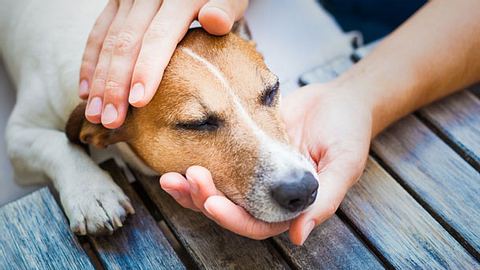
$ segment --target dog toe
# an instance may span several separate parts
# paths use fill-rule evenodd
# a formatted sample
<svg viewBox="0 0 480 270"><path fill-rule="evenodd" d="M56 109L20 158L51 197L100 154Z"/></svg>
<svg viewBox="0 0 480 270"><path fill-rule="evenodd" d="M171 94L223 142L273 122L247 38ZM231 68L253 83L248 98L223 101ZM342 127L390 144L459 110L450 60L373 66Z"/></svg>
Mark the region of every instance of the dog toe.
<svg viewBox="0 0 480 270"><path fill-rule="evenodd" d="M101 188L97 187L87 191L76 191L67 195L62 201L67 215L70 221L70 226L73 232L79 235L87 235L96 236L111 235L116 230L122 227L128 214L134 213L133 207L129 199L120 188L113 184L110 186L105 186Z"/></svg>

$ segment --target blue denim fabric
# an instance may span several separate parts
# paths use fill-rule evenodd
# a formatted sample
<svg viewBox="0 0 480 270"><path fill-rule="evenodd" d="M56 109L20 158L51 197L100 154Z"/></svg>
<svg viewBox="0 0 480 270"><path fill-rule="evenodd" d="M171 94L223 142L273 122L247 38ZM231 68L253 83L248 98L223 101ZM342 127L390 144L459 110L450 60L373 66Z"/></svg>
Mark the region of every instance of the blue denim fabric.
<svg viewBox="0 0 480 270"><path fill-rule="evenodd" d="M366 43L380 38L391 32L407 19L417 10L426 3L426 0L317 0L323 5L325 9L333 15L344 31L359 30L363 35Z"/></svg>

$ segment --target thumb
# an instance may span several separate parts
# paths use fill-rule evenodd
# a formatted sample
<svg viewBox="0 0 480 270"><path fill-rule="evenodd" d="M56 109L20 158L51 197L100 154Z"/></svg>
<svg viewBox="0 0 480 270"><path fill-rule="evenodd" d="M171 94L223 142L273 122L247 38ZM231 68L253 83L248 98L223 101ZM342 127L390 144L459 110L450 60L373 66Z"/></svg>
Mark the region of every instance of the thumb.
<svg viewBox="0 0 480 270"><path fill-rule="evenodd" d="M248 5L248 0L210 0L201 8L198 15L198 19L200 23L205 30L211 34L216 35L223 35L228 33L231 29L235 21L242 17Z"/></svg>
<svg viewBox="0 0 480 270"><path fill-rule="evenodd" d="M320 181L316 200L309 209L292 221L289 232L291 242L297 245L302 245L309 235L315 226L320 224L329 218L334 215L350 186L350 182L343 173L338 173L335 171L326 171L319 175Z"/></svg>

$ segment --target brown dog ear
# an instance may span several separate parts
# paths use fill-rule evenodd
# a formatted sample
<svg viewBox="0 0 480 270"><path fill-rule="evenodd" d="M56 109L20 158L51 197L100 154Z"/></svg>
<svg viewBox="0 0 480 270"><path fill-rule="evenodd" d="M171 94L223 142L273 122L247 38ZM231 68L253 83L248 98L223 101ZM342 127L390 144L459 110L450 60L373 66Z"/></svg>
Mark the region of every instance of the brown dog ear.
<svg viewBox="0 0 480 270"><path fill-rule="evenodd" d="M235 34L241 38L247 41L253 42L251 32L245 19L246 18L242 18L233 24L231 32Z"/></svg>
<svg viewBox="0 0 480 270"><path fill-rule="evenodd" d="M107 146L118 142L125 141L124 128L114 129L108 129L104 127L100 124L93 124L86 120L85 115L86 102L83 102L77 106L71 114L69 119L67 122L65 130L68 139L72 142L78 144L89 144L94 146L98 148L104 148Z"/></svg>

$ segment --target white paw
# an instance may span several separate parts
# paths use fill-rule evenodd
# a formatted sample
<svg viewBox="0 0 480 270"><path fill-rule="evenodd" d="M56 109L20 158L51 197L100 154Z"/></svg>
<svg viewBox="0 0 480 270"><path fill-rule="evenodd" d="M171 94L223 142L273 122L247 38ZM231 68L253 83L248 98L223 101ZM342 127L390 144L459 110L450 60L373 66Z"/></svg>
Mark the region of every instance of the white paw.
<svg viewBox="0 0 480 270"><path fill-rule="evenodd" d="M65 188L60 194L62 203L70 222L70 227L75 234L84 235L88 234L95 236L100 235L111 234L117 229L122 227L127 214L134 214L134 210L129 199L123 192L111 179L109 175L105 173L104 177L97 177L96 182L91 179L82 182L76 182L74 187L70 186Z"/></svg>

